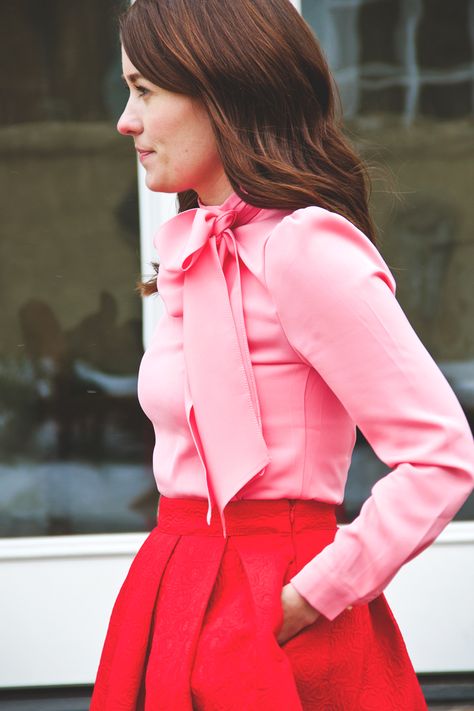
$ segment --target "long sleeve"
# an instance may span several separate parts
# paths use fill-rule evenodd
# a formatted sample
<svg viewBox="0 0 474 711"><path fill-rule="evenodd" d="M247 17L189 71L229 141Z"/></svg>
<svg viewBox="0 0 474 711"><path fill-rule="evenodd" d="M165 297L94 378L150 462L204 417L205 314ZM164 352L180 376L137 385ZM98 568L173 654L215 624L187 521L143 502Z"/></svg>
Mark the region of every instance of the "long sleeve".
<svg viewBox="0 0 474 711"><path fill-rule="evenodd" d="M335 539L290 580L296 590L325 617L332 620L348 606L370 602L381 593L402 566L430 545L450 521L468 497L474 486L474 447L469 426L454 392L413 329L395 297L395 280L379 252L363 232L342 216L319 207L308 207L296 211L282 220L269 236L265 246L265 279L283 329L296 354L322 377L380 458L392 470L374 485L357 518L337 531Z"/></svg>

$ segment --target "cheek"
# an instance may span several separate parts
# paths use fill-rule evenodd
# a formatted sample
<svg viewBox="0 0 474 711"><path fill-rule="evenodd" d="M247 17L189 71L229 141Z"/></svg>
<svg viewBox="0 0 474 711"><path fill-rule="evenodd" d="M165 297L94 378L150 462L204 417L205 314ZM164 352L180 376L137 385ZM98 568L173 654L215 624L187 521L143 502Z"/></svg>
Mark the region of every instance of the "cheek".
<svg viewBox="0 0 474 711"><path fill-rule="evenodd" d="M193 163L199 163L207 165L215 163L218 158L217 148L213 132L207 116L203 116L202 113L193 113L186 123L183 123L182 140L181 146L184 155Z"/></svg>
<svg viewBox="0 0 474 711"><path fill-rule="evenodd" d="M193 114L169 116L162 124L160 132L163 138L163 147L168 157L182 162L182 168L193 169L215 162L218 155L214 137L211 129L206 122L195 118Z"/></svg>
<svg viewBox="0 0 474 711"><path fill-rule="evenodd" d="M175 168L178 174L191 181L202 180L203 176L211 173L217 168L220 163L214 142L204 135L195 134L183 140L177 148L175 155L176 159Z"/></svg>
<svg viewBox="0 0 474 711"><path fill-rule="evenodd" d="M153 115L149 115L147 142L151 143L156 153L156 161L148 173L148 187L152 189L162 189L165 184L167 189L177 191L196 187L202 180L204 176L214 174L221 165L211 125L204 109L195 106L189 99L173 96L167 101L163 100L154 105Z"/></svg>
<svg viewBox="0 0 474 711"><path fill-rule="evenodd" d="M158 117L153 117L153 120L149 124L149 135L150 141L158 147L169 144L173 140L177 133L177 126L179 126L169 114L164 114L162 118Z"/></svg>

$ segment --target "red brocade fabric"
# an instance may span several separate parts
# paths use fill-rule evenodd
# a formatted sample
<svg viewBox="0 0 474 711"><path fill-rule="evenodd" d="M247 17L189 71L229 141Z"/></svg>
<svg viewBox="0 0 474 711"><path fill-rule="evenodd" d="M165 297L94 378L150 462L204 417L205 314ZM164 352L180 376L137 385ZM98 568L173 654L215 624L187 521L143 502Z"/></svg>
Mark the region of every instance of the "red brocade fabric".
<svg viewBox="0 0 474 711"><path fill-rule="evenodd" d="M114 604L95 682L90 711L363 711L427 711L426 703L398 626L383 593L369 603L347 609L331 621L322 616L281 646L276 639L282 621L281 589L296 572L333 540L338 529L334 505L310 500L242 500L230 502L226 508L227 538L223 537L220 519L214 516L209 527L206 522L207 500L201 499L168 498L161 495L157 523L137 552Z"/></svg>

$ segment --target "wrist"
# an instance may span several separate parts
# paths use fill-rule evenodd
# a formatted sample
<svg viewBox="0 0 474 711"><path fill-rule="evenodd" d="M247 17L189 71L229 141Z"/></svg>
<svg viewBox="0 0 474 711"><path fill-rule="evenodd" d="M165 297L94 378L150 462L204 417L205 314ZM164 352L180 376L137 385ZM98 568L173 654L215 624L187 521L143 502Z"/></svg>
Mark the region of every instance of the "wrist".
<svg viewBox="0 0 474 711"><path fill-rule="evenodd" d="M308 602L290 582L292 588L298 597L302 610L307 620L307 624L312 624L319 617L321 613Z"/></svg>

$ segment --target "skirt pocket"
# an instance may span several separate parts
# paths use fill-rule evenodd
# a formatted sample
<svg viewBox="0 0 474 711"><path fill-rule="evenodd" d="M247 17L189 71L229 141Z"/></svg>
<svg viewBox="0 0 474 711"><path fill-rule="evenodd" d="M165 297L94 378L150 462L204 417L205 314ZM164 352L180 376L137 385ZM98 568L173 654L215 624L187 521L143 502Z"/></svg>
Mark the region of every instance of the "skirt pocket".
<svg viewBox="0 0 474 711"><path fill-rule="evenodd" d="M384 595L382 594L367 604L357 605L345 610L332 621L322 616L281 646L290 661L304 711L327 708L336 711L427 711L425 700L401 633ZM288 571L288 580L333 540L337 530L304 530L293 537L296 552L294 568Z"/></svg>

